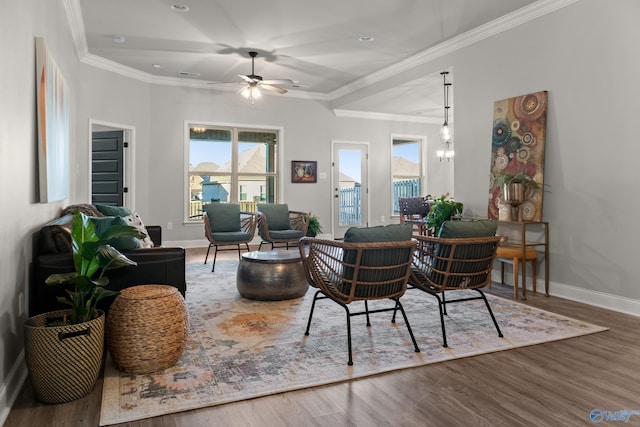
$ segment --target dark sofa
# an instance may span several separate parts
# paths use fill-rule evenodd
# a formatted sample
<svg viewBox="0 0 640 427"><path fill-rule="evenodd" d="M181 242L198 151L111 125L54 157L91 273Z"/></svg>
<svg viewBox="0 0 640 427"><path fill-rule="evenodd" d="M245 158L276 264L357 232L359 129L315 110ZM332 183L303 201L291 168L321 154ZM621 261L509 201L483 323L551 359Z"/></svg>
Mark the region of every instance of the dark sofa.
<svg viewBox="0 0 640 427"><path fill-rule="evenodd" d="M48 276L55 273L66 273L74 270L71 248L70 231L72 215L67 214L47 224L34 236L34 251L29 298L29 315L31 316L68 307L57 302L56 297L64 295L64 285L46 285L45 281ZM105 275L110 279L107 289L118 291L138 284L165 284L175 286L184 297L186 291L185 268L185 249L180 247L162 247L161 226L146 226L146 230L154 245L150 248L139 248L122 251L127 257L136 262L138 266L131 266L110 270ZM98 308L106 311L114 300L113 296L100 301Z"/></svg>

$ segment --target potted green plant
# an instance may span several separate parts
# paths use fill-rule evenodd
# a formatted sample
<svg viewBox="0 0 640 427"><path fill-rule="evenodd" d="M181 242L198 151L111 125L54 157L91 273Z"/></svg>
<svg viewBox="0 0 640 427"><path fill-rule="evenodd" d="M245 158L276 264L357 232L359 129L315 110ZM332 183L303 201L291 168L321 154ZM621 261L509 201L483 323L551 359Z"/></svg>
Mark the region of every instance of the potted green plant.
<svg viewBox="0 0 640 427"><path fill-rule="evenodd" d="M453 217L462 214L463 208L463 202L457 202L451 199L447 199L444 195L439 198L434 199L430 210L426 216L427 227L434 229L434 235L438 235L440 228L445 221L449 220Z"/></svg>
<svg viewBox="0 0 640 427"><path fill-rule="evenodd" d="M320 232L321 234L322 230L318 217L311 213L310 213L308 219L309 217L309 222L307 230L306 236L311 237L316 237Z"/></svg>
<svg viewBox="0 0 640 427"><path fill-rule="evenodd" d="M65 296L57 297L58 301L71 308L37 315L25 321L25 355L30 378L38 400L47 403L60 403L70 401L84 396L92 390L101 367L104 348L104 333L105 313L97 308L98 302L106 297L118 294L105 288L109 282L104 272L112 269L136 264L108 243L114 239L126 237L145 238L145 234L131 226L125 225L124 221L115 225L110 224L98 235L92 219L77 211L73 216L71 233L72 253L75 271L48 276L47 285L69 284Z"/></svg>

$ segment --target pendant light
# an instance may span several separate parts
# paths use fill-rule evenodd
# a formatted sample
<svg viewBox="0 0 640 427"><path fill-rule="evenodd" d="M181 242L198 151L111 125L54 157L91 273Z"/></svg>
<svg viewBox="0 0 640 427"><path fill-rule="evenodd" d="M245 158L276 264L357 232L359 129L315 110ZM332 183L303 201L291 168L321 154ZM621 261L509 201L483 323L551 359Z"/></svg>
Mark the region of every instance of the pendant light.
<svg viewBox="0 0 640 427"><path fill-rule="evenodd" d="M447 70L440 73L443 77L443 87L444 109L444 122L440 130L440 137L443 145L443 149L437 150L436 154L441 162L445 158L449 161L454 156L453 143L453 130L450 126L448 121L449 103L449 89L452 84L446 82L446 78L449 73Z"/></svg>

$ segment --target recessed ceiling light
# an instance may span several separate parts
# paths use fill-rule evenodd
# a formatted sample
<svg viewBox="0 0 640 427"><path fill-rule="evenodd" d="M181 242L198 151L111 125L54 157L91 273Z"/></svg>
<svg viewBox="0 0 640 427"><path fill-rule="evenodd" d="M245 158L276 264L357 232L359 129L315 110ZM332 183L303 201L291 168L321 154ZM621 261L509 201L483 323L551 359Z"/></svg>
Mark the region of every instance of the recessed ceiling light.
<svg viewBox="0 0 640 427"><path fill-rule="evenodd" d="M152 64L152 67L158 69L163 69L166 67L162 64Z"/></svg>
<svg viewBox="0 0 640 427"><path fill-rule="evenodd" d="M173 4L172 6L171 4L171 9L177 12L187 12L189 11L189 7L185 5L179 4Z"/></svg>
<svg viewBox="0 0 640 427"><path fill-rule="evenodd" d="M362 36L357 39L361 42L370 42L374 41L374 37L370 36Z"/></svg>
<svg viewBox="0 0 640 427"><path fill-rule="evenodd" d="M112 37L112 41L115 43L121 44L126 42L126 37L121 35L117 35Z"/></svg>
<svg viewBox="0 0 640 427"><path fill-rule="evenodd" d="M201 75L198 73L184 71L180 71L179 73L178 71L178 75L186 77L196 77Z"/></svg>

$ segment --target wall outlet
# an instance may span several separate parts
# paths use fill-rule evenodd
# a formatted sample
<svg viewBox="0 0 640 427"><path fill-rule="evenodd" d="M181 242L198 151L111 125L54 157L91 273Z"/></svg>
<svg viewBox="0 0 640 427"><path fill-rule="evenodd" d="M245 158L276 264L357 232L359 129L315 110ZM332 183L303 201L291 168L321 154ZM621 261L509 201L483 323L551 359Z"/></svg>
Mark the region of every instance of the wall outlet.
<svg viewBox="0 0 640 427"><path fill-rule="evenodd" d="M25 311L25 301L24 292L20 292L18 296L18 315L23 315Z"/></svg>
<svg viewBox="0 0 640 427"><path fill-rule="evenodd" d="M172 230L173 226L172 222L168 222L167 224L167 228L168 230Z"/></svg>
<svg viewBox="0 0 640 427"><path fill-rule="evenodd" d="M383 222L384 223L386 219L385 220L385 216L381 216L381 222Z"/></svg>

